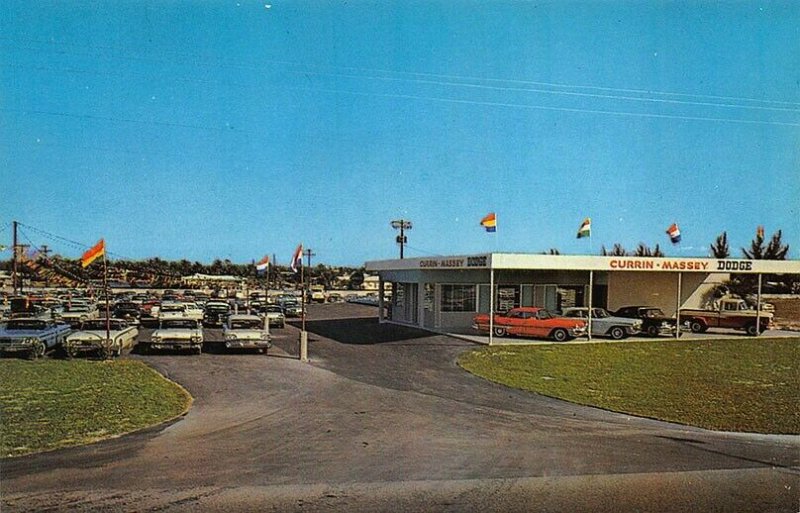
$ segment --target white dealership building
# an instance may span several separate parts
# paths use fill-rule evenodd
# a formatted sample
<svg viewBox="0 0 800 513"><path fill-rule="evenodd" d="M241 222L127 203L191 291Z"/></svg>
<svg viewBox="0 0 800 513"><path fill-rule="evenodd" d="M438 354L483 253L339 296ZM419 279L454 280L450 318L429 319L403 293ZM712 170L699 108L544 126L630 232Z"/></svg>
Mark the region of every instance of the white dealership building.
<svg viewBox="0 0 800 513"><path fill-rule="evenodd" d="M696 308L704 306L714 288L729 278L731 273L757 275L760 293L763 274L800 274L800 261L610 256L579 256L503 253L484 254L371 261L366 263L366 270L379 276L381 284L390 283L392 292L390 314L385 318L384 308L379 308L381 321L416 326L434 331L469 332L473 317L477 312L504 311L516 306L539 306L555 312L567 307L592 305L613 311L623 306L644 305L660 307L667 315L675 316L679 308ZM382 307L387 301L381 292L379 300Z"/></svg>

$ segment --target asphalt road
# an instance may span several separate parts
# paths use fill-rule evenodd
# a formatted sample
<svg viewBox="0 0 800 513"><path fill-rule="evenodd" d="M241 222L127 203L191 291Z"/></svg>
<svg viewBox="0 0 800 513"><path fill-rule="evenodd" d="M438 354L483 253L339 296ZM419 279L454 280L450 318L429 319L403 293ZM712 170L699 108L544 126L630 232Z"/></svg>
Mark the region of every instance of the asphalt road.
<svg viewBox="0 0 800 513"><path fill-rule="evenodd" d="M800 512L800 437L719 433L586 408L489 383L457 368L456 355L475 346L461 340L376 323L374 308L343 304L311 307L309 365L296 361L298 332L294 327L273 331L277 345L268 354L212 352L198 356L169 354L137 356L187 388L196 400L185 418L172 424L88 446L1 461L2 511L497 511L602 512L635 511ZM218 339L218 332L210 329L206 338Z"/></svg>

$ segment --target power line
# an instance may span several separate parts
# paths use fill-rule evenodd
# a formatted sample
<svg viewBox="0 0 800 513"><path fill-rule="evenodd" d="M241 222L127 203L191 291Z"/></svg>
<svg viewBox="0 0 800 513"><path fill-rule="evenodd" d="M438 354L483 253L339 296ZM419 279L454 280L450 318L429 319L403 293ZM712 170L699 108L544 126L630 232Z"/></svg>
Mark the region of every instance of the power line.
<svg viewBox="0 0 800 513"><path fill-rule="evenodd" d="M579 113L613 115L621 116L696 121L723 122L764 125L800 127L800 123L754 120L747 120L731 118L723 118L647 113L639 113L620 111L559 107L513 103L470 100L429 96L412 95L385 93L371 93L342 90L318 88L299 88L313 92L322 92L334 94L343 94L429 101L448 103L527 109Z"/></svg>
<svg viewBox="0 0 800 513"><path fill-rule="evenodd" d="M264 59L263 63L278 64L314 69L347 70L368 73L377 73L449 80L514 84L558 88L592 90L619 93L667 96L713 100L746 102L800 107L800 102L793 102L736 96L697 94L633 88L621 88L592 85L570 84L540 81L434 73L428 72L415 72L348 66L318 65L273 59ZM122 48L103 46L90 46L61 43L52 41L27 40L28 43L49 45L68 46L82 49L121 52ZM217 62L199 63L204 65L263 71L263 64ZM182 64L165 60L116 54L111 58L168 64ZM26 48L35 51L45 51L53 53L86 56L96 56L96 54L69 52L59 49ZM197 59L206 59L206 56L184 52L167 51L167 53L182 57L191 57ZM358 76L358 78L366 78L392 80L404 80L396 77L370 77ZM19 44L26 40L10 38L0 38L0 40ZM294 73L304 73L323 74L322 72L304 71L297 71ZM662 100L671 103L682 103L677 100ZM756 106L735 106L741 108L759 108ZM552 94L570 94L567 92L555 92ZM730 106L725 104L711 104L725 107ZM618 98L622 99L638 99L636 98ZM648 99L653 102L659 99ZM645 98L638 101L647 101Z"/></svg>
<svg viewBox="0 0 800 513"><path fill-rule="evenodd" d="M496 91L519 92L612 100L723 108L800 113L800 108L772 107L757 105L747 105L728 103L718 103L707 101L696 101L643 97L556 90L527 87L506 87L460 82L396 77L388 76L360 75L302 70L284 70L285 73L325 76L341 78L399 82ZM151 78L152 74L129 72L125 74L71 68L63 69L50 67L15 65L2 65L2 67L64 73L85 74L123 78L127 76L135 76L143 78ZM178 82L240 87L252 87L248 84L194 79L171 76L170 79ZM502 79L476 79L465 77L460 80L479 80L495 82L539 84L552 87L603 89L616 91L612 88L599 88L583 86L573 86ZM630 91L642 94L647 92L636 90ZM739 101L755 101L748 99L740 99ZM409 72L396 72L403 75ZM677 94L675 93L658 93L662 94Z"/></svg>

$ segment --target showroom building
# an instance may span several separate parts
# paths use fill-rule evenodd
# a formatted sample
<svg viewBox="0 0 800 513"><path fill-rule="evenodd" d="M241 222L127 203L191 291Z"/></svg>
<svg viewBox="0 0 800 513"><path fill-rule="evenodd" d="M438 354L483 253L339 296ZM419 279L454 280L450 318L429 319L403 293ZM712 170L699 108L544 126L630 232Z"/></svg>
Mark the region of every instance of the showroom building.
<svg viewBox="0 0 800 513"><path fill-rule="evenodd" d="M381 321L416 326L433 331L469 333L475 313L501 312L516 306L538 306L556 312L568 307L595 305L612 311L624 306L643 305L659 307L669 316L675 316L679 308L700 308L706 304L713 289L728 279L732 273L757 275L759 294L764 274L800 274L800 261L612 256L583 256L504 253L371 261L366 263L366 271L378 274L381 284L390 282L392 293L390 309L379 308ZM387 303L380 286L379 303L385 307Z"/></svg>

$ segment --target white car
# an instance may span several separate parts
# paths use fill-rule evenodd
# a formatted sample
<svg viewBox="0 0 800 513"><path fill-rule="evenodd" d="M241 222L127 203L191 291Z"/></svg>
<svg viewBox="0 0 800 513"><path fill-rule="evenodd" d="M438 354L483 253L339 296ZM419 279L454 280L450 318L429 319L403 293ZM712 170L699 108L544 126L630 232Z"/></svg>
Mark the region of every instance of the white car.
<svg viewBox="0 0 800 513"><path fill-rule="evenodd" d="M81 353L96 352L102 357L119 356L123 349L131 348L135 343L138 332L138 328L121 319L110 319L108 323L109 330L107 335L107 324L105 319L95 319L82 322L79 330L67 335L64 346L68 357L74 357Z"/></svg>
<svg viewBox="0 0 800 513"><path fill-rule="evenodd" d="M276 305L266 305L263 310L268 322L270 328L274 327L277 328L285 328L285 316L283 310L280 306Z"/></svg>
<svg viewBox="0 0 800 513"><path fill-rule="evenodd" d="M223 336L226 348L240 348L257 349L261 352L266 352L271 345L271 338L264 318L255 315L236 314L228 316L223 328Z"/></svg>
<svg viewBox="0 0 800 513"><path fill-rule="evenodd" d="M591 336L607 336L615 340L619 340L640 333L642 329L642 320L636 319L612 316L605 309L596 307L592 309L591 332ZM588 321L588 307L573 307L571 308L565 308L562 313L563 317L582 319Z"/></svg>
<svg viewBox="0 0 800 513"><path fill-rule="evenodd" d="M149 343L143 345L144 352L154 349L169 349L174 350L187 349L197 354L202 353L203 337L202 324L198 320L182 317L159 319L159 328L152 333Z"/></svg>
<svg viewBox="0 0 800 513"><path fill-rule="evenodd" d="M76 326L85 321L99 318L99 312L97 308L89 302L79 301L72 301L65 306L63 311L56 315L57 318L66 323L72 326Z"/></svg>

